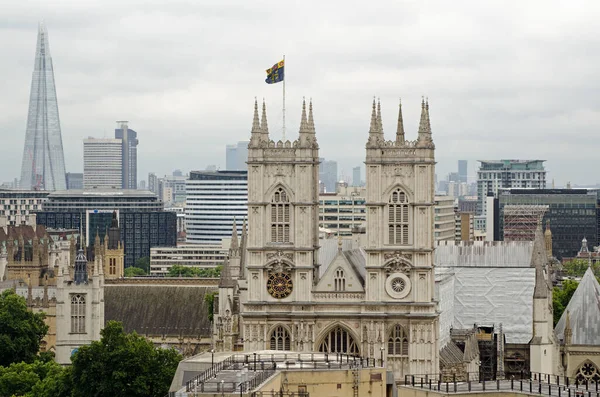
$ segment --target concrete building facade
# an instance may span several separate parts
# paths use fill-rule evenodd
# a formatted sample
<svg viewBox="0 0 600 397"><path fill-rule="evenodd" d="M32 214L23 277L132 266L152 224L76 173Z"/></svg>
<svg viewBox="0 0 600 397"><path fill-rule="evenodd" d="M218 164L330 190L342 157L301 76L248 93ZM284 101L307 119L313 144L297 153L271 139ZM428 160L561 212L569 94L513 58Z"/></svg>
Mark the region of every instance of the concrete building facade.
<svg viewBox="0 0 600 397"><path fill-rule="evenodd" d="M122 186L123 164L122 149L122 141L119 139L109 139L103 138L99 139L91 137L83 141L84 176L83 189L89 190L94 189L120 189Z"/></svg>

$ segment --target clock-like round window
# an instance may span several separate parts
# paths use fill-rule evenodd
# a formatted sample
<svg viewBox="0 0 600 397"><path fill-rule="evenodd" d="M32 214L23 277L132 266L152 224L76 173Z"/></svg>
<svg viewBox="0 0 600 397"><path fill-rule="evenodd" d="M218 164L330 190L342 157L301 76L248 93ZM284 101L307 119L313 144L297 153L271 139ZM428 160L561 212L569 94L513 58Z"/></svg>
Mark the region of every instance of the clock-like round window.
<svg viewBox="0 0 600 397"><path fill-rule="evenodd" d="M291 278L289 274L285 273L271 273L267 281L267 289L269 294L273 297L277 299L282 299L290 295L293 289L293 283Z"/></svg>
<svg viewBox="0 0 600 397"><path fill-rule="evenodd" d="M393 298L400 299L404 298L410 293L411 285L410 279L406 275L402 273L393 273L388 276L385 286L387 294Z"/></svg>

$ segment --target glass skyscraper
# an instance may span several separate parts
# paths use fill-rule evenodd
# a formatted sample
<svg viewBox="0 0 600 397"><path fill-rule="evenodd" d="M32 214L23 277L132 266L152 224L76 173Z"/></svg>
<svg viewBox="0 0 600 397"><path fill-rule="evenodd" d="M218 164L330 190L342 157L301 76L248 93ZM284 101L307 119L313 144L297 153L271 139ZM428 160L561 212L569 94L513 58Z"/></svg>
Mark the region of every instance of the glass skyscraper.
<svg viewBox="0 0 600 397"><path fill-rule="evenodd" d="M39 25L35 60L31 88L25 141L22 164L20 187L24 189L47 190L47 191L66 190L65 165L58 108L53 69L52 59L50 53L47 30L44 25Z"/></svg>

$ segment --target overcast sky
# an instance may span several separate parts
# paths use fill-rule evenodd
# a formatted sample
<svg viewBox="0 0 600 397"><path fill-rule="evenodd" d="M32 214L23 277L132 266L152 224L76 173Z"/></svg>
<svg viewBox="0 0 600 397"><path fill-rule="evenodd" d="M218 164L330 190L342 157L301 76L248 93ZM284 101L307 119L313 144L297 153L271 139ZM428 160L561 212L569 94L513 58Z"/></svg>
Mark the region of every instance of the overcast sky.
<svg viewBox="0 0 600 397"><path fill-rule="evenodd" d="M112 136L117 120L130 120L129 126L138 132L138 179L146 179L149 171L168 175L173 170L203 169L210 164L225 167L225 145L249 138L254 97L266 98L271 136L280 140L282 123L282 84L266 85L265 70L286 55L286 122L289 138L297 137L302 97L313 97L316 129L322 157L338 161L340 172L351 178L351 167L363 163L373 95L381 98L384 130L388 139L394 139L398 98L402 97L407 138L416 139L421 95L429 97L439 180L455 169L457 159L468 159L470 175L475 175L476 159L545 159L550 181L554 177L557 183L594 184L598 182L598 154L600 37L600 1L430 1L305 1L219 0L159 1L102 0L46 1L4 0L0 4L0 182L19 176L22 156L38 22L45 19L53 58L67 172L82 172L82 138Z"/></svg>

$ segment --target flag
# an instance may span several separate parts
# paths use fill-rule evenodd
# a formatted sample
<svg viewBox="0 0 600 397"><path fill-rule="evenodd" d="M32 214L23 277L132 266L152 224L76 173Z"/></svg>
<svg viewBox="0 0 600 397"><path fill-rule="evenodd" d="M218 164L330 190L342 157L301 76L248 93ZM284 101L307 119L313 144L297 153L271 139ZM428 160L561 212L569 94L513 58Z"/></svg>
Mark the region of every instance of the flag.
<svg viewBox="0 0 600 397"><path fill-rule="evenodd" d="M268 84L272 84L280 82L284 80L284 62L283 60L275 64L270 68L266 70L267 76L266 80L264 81Z"/></svg>

